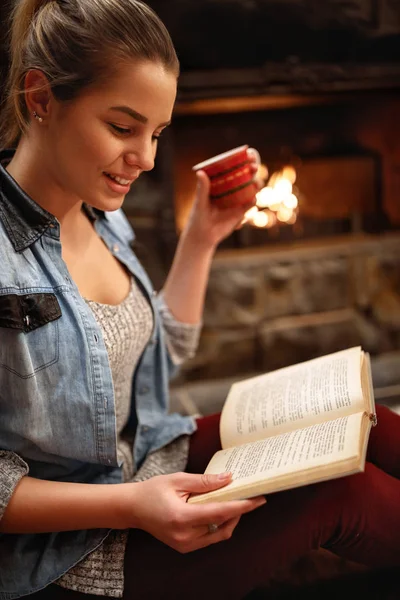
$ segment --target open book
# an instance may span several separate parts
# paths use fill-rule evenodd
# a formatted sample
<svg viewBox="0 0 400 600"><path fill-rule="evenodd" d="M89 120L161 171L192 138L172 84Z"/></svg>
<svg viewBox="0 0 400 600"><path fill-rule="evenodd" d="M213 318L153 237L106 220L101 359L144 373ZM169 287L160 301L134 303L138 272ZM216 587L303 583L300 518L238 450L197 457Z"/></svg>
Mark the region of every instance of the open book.
<svg viewBox="0 0 400 600"><path fill-rule="evenodd" d="M196 503L241 499L283 490L359 472L364 470L367 446L371 425L376 424L375 408L369 355L359 347L355 347L235 383L231 387L221 415L220 432L222 449L213 456L205 472L210 473L231 472L233 480L225 487L208 493L192 495L187 502Z"/></svg>

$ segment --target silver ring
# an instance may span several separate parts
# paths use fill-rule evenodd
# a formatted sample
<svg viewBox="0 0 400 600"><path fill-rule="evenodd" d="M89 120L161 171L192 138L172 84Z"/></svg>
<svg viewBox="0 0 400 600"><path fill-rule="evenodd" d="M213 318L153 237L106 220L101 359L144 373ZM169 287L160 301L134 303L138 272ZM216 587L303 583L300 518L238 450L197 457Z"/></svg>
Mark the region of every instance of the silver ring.
<svg viewBox="0 0 400 600"><path fill-rule="evenodd" d="M214 523L208 525L208 531L211 535L212 534L216 533L218 529L218 525Z"/></svg>

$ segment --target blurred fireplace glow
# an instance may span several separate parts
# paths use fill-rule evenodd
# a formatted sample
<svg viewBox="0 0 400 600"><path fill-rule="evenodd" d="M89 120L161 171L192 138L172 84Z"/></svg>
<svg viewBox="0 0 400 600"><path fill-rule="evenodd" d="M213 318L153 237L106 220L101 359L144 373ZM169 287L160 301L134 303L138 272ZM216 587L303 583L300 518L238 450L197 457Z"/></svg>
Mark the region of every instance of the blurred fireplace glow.
<svg viewBox="0 0 400 600"><path fill-rule="evenodd" d="M280 170L273 172L267 182L268 172L266 165L260 164L258 175L262 180L266 181L266 185L256 195L256 205L246 212L243 223L247 224L260 228L271 228L279 222L292 225L296 222L298 211L298 198L294 191L293 186L296 180L296 172L293 166L287 165Z"/></svg>

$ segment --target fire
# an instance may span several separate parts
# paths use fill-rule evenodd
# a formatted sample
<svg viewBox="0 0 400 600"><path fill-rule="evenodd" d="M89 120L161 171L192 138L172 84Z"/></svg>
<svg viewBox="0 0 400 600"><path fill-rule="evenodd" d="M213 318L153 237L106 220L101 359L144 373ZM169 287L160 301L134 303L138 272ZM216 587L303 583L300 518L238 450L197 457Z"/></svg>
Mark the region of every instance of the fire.
<svg viewBox="0 0 400 600"><path fill-rule="evenodd" d="M296 180L296 172L293 166L287 165L280 170L272 173L266 186L259 191L256 196L256 206L252 207L245 215L243 223L248 223L260 228L264 227L269 228L279 222L291 225L296 222L299 202L297 197L293 192L293 186ZM258 176L265 180L268 172L266 165L260 165Z"/></svg>
<svg viewBox="0 0 400 600"><path fill-rule="evenodd" d="M274 190L278 196L281 200L281 201L292 193L292 184L289 180L282 176L282 177L277 179L276 184L275 182Z"/></svg>
<svg viewBox="0 0 400 600"><path fill-rule="evenodd" d="M282 205L277 212L277 219L283 223L287 223L291 218L293 213L292 210L283 205Z"/></svg>
<svg viewBox="0 0 400 600"><path fill-rule="evenodd" d="M283 203L285 207L292 210L296 209L298 205L298 201L297 197L293 194L290 194L290 195L284 198Z"/></svg>
<svg viewBox="0 0 400 600"><path fill-rule="evenodd" d="M276 204L276 195L273 188L269 187L265 187L257 193L256 199L257 197L256 206L259 208L269 208Z"/></svg>
<svg viewBox="0 0 400 600"><path fill-rule="evenodd" d="M256 215L254 215L253 220L253 224L257 227L261 228L267 226L269 219L268 214L262 211L258 211Z"/></svg>
<svg viewBox="0 0 400 600"><path fill-rule="evenodd" d="M295 183L296 179L296 172L293 166L285 166L282 170L282 176L287 179L292 183L292 185Z"/></svg>
<svg viewBox="0 0 400 600"><path fill-rule="evenodd" d="M245 213L244 218L245 222L249 222L252 221L255 216L259 212L257 207L255 206L254 206L251 208Z"/></svg>

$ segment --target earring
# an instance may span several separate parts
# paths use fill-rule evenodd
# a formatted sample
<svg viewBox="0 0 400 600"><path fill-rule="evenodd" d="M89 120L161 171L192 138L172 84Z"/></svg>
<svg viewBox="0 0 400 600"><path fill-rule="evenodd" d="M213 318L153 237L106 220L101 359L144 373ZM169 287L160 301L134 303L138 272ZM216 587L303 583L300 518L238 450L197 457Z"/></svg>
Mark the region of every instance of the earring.
<svg viewBox="0 0 400 600"><path fill-rule="evenodd" d="M34 112L32 113L35 119L36 119L41 123L43 122L43 118L38 115L36 111L32 111Z"/></svg>

